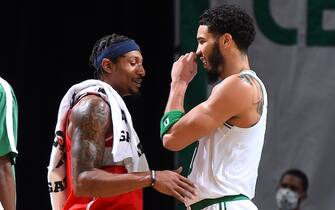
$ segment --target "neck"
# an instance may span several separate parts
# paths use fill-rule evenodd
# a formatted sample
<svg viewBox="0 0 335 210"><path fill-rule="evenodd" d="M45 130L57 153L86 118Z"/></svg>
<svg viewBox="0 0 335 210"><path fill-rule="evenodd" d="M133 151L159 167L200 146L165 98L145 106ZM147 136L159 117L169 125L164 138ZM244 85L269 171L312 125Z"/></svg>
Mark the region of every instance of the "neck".
<svg viewBox="0 0 335 210"><path fill-rule="evenodd" d="M105 76L103 76L99 79L102 81L108 84L122 97L129 95L129 94L123 92L121 88L119 88L119 87L116 82L115 82L109 78Z"/></svg>
<svg viewBox="0 0 335 210"><path fill-rule="evenodd" d="M238 50L236 49L234 52L225 57L225 62L220 76L223 80L224 79L234 74L237 74L244 70L248 70L250 69L249 60L247 54L242 53Z"/></svg>

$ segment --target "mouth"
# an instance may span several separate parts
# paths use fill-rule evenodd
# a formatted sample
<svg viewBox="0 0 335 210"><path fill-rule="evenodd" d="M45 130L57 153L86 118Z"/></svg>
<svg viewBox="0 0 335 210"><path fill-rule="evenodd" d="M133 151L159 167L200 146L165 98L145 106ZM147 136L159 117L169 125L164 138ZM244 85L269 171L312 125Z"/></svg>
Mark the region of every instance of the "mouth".
<svg viewBox="0 0 335 210"><path fill-rule="evenodd" d="M138 79L134 79L133 81L136 85L137 87L141 87L142 79L140 78L136 78Z"/></svg>
<svg viewBox="0 0 335 210"><path fill-rule="evenodd" d="M200 56L200 59L205 67L207 65L207 63L206 59L202 56L201 58Z"/></svg>

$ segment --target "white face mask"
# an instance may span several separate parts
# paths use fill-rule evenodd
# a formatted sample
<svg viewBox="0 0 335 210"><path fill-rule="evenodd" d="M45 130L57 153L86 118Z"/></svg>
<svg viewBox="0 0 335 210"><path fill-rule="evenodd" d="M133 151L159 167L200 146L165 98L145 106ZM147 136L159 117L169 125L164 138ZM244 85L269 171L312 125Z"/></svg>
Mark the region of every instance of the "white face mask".
<svg viewBox="0 0 335 210"><path fill-rule="evenodd" d="M276 197L277 205L280 210L292 210L298 207L298 203L299 197L298 193L297 193L293 191L288 188L279 188L276 194Z"/></svg>

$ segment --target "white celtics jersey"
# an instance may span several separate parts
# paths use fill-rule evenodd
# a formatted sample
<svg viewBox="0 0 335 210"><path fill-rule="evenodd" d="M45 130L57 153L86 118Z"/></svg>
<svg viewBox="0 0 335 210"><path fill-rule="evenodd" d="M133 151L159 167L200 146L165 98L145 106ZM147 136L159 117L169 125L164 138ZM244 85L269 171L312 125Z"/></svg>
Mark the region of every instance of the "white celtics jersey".
<svg viewBox="0 0 335 210"><path fill-rule="evenodd" d="M262 89L264 101L262 114L260 119L256 124L249 128L240 128L235 126L231 126L225 123L211 134L200 139L198 147L194 154L191 172L188 178L198 186L197 195L194 199L187 201L186 205L192 204L204 199L211 198L219 198L225 196L242 194L246 196L250 199L254 197L256 181L258 174L258 169L263 145L266 126L267 106L267 95L266 90L263 84L253 71L248 70L240 73L250 75L258 81Z"/></svg>

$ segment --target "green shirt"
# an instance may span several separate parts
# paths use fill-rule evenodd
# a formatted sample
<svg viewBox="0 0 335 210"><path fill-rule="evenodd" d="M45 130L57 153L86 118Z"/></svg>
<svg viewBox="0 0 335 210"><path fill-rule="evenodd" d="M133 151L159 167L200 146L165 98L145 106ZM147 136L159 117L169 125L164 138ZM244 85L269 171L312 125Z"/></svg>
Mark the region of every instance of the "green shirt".
<svg viewBox="0 0 335 210"><path fill-rule="evenodd" d="M18 107L16 98L14 92L12 88L5 80L0 77L0 157L8 154L11 159L13 165L18 153L16 147L17 143L18 113Z"/></svg>

